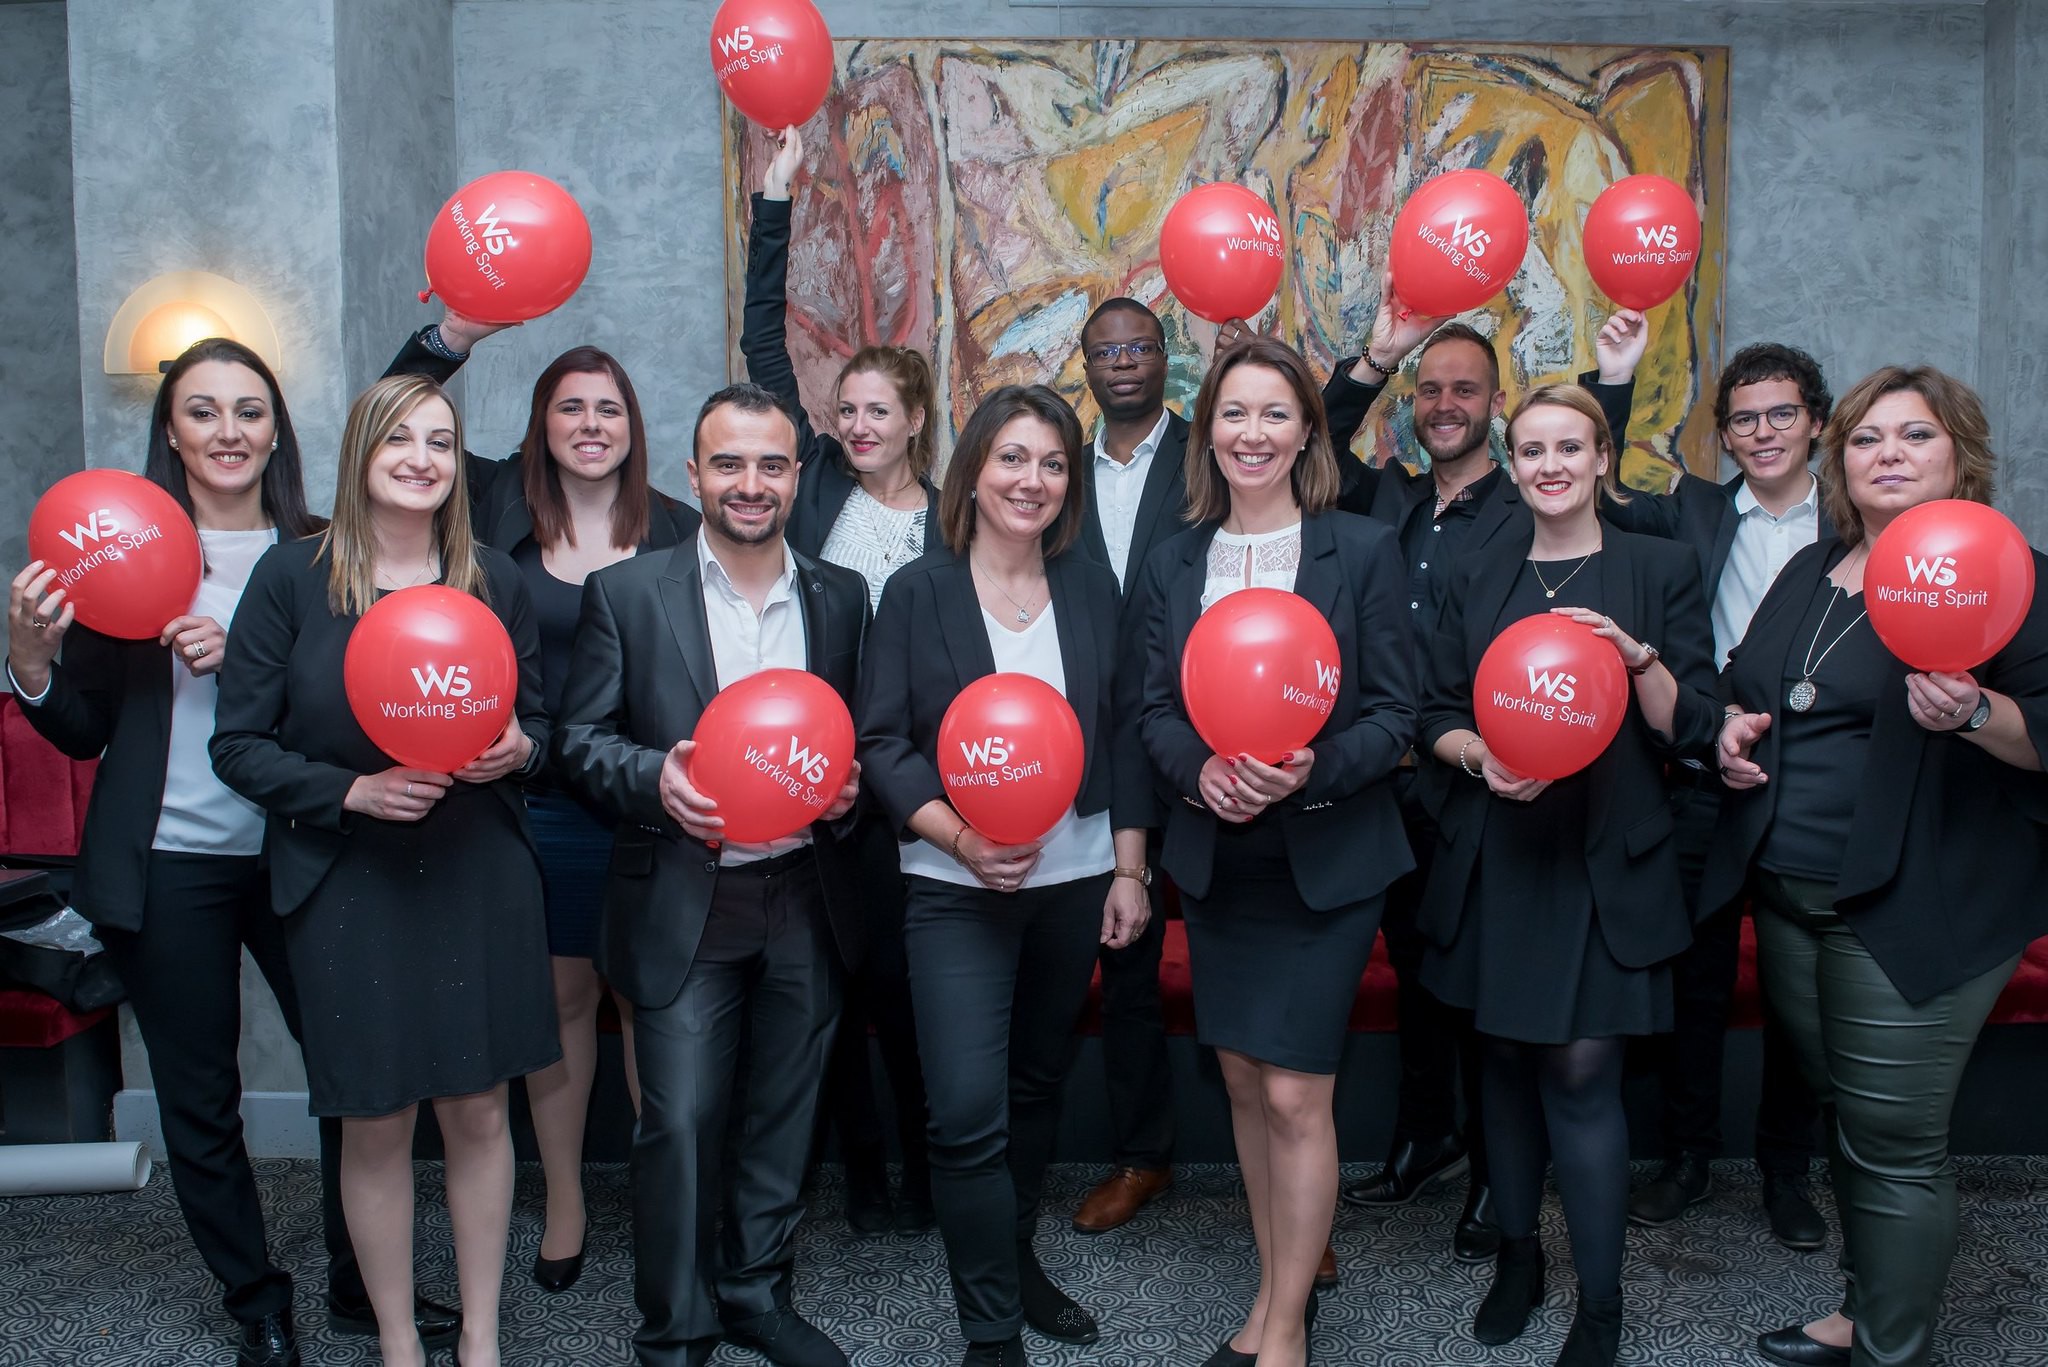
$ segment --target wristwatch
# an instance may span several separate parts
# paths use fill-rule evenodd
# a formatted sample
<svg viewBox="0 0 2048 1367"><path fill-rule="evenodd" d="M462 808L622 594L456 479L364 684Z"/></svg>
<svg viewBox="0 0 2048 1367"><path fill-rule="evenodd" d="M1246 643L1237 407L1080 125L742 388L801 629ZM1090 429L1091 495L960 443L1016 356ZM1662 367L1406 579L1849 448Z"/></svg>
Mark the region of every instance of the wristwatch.
<svg viewBox="0 0 2048 1367"><path fill-rule="evenodd" d="M1113 868L1113 877L1134 879L1139 882L1141 886L1149 888L1153 880L1152 870L1148 866L1130 867L1118 866Z"/></svg>
<svg viewBox="0 0 2048 1367"><path fill-rule="evenodd" d="M1638 677L1644 675L1660 659L1660 653L1655 647L1645 645L1646 656L1639 666L1624 666L1629 675Z"/></svg>
<svg viewBox="0 0 2048 1367"><path fill-rule="evenodd" d="M1984 727L1992 716L1992 705L1988 692L1980 692L1980 700L1972 715L1957 729L1962 732L1974 732Z"/></svg>

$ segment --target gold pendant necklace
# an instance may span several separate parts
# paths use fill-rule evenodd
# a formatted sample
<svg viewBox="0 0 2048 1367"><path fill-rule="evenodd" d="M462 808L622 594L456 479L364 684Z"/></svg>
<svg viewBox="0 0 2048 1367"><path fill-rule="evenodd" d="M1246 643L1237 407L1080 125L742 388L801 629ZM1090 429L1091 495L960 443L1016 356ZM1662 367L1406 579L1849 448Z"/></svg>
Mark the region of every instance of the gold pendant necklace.
<svg viewBox="0 0 2048 1367"><path fill-rule="evenodd" d="M1555 599L1557 594L1590 560L1592 553L1588 553L1554 588L1548 584L1543 575L1539 564L1532 559L1528 562L1539 581L1539 585L1543 588L1546 599Z"/></svg>

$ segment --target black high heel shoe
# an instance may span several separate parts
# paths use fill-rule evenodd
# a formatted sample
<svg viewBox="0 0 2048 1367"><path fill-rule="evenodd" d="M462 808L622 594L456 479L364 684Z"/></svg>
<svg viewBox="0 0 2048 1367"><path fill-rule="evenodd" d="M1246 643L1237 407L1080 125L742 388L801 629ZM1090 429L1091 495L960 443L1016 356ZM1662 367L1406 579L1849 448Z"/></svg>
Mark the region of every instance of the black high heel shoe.
<svg viewBox="0 0 2048 1367"><path fill-rule="evenodd" d="M549 1259L541 1257L537 1254L532 1269L533 1280L545 1290L551 1293L559 1293L570 1289L579 1279L583 1270L585 1252L580 1248L577 1253L566 1259Z"/></svg>

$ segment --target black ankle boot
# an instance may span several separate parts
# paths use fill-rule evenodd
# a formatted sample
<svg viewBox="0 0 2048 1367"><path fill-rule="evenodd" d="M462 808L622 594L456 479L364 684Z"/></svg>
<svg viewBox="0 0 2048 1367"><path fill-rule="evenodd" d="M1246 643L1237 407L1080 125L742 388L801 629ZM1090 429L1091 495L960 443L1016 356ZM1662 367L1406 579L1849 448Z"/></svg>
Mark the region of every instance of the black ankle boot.
<svg viewBox="0 0 2048 1367"><path fill-rule="evenodd" d="M1606 1298L1590 1298L1581 1294L1574 1320L1555 1367L1613 1367L1617 1357L1622 1324L1622 1297L1618 1296Z"/></svg>
<svg viewBox="0 0 2048 1367"><path fill-rule="evenodd" d="M1019 1295L1025 1322L1040 1334L1066 1343L1085 1344L1096 1342L1100 1336L1099 1326L1091 1315L1051 1282L1039 1263L1031 1244L1024 1242L1017 1245Z"/></svg>
<svg viewBox="0 0 2048 1367"><path fill-rule="evenodd" d="M1496 1257L1496 1277L1476 1312L1472 1330L1475 1340L1492 1346L1508 1343L1523 1333L1532 1312L1542 1301L1545 1263L1537 1235L1520 1238L1503 1237Z"/></svg>

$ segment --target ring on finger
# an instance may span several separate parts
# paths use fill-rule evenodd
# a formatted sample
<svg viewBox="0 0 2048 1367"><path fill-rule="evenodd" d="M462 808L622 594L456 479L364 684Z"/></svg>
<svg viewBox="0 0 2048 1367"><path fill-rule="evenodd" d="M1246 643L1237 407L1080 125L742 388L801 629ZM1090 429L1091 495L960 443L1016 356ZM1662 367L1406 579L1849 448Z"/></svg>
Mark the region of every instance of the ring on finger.
<svg viewBox="0 0 2048 1367"><path fill-rule="evenodd" d="M409 782L405 784L405 795L410 798L410 797L414 796L413 785Z"/></svg>

